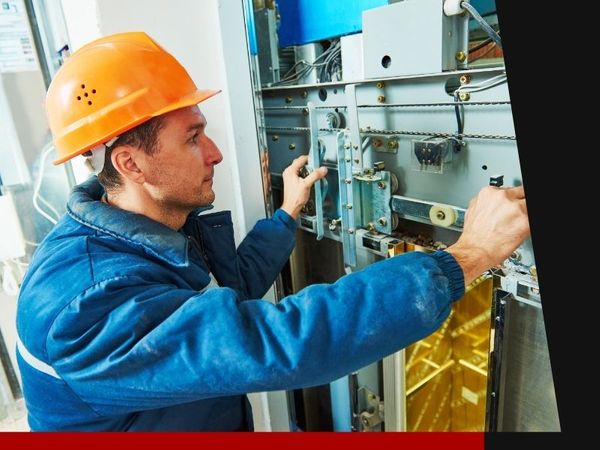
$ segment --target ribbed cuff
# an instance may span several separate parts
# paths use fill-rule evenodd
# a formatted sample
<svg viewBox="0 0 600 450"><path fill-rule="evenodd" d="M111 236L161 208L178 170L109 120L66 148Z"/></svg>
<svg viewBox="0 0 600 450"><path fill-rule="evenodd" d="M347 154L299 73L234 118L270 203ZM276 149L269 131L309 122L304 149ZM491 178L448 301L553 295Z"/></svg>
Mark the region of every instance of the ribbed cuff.
<svg viewBox="0 0 600 450"><path fill-rule="evenodd" d="M442 271L449 281L450 296L453 302L459 299L464 295L465 290L463 270L454 257L449 253L445 251L437 251L429 255L436 259Z"/></svg>
<svg viewBox="0 0 600 450"><path fill-rule="evenodd" d="M298 224L297 223L288 213L281 209L277 209L271 218L282 221L290 231L295 232L297 228Z"/></svg>

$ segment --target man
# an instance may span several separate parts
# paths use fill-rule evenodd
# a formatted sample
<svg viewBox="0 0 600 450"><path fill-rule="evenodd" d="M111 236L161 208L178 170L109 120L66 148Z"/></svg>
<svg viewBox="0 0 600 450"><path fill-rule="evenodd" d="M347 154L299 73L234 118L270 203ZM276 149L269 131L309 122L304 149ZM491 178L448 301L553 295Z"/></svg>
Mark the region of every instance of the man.
<svg viewBox="0 0 600 450"><path fill-rule="evenodd" d="M307 159L300 156L284 172L284 201L272 218L260 220L236 250L229 213L199 214L213 202L213 168L223 157L205 131L206 120L196 105L218 92L198 90L183 67L144 33L121 33L92 42L71 56L55 77L47 95L48 115L60 163L83 153L99 175L74 188L66 214L38 248L23 283L18 305L19 365L32 430L252 430L252 419L245 393L306 387L326 383L394 352L434 332L447 317L453 302L463 295L465 285L492 266L501 263L529 234L523 189L485 188L470 204L462 237L445 252L408 254L381 261L328 285L312 285L276 304L260 300L280 272L294 246L295 222L314 182L325 175L325 169L318 169L305 179L298 176Z"/></svg>

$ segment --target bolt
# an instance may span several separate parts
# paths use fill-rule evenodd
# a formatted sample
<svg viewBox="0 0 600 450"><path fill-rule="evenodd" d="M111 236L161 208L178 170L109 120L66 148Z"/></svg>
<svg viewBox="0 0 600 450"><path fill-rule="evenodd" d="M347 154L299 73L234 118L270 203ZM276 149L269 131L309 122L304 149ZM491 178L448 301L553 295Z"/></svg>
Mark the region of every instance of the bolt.
<svg viewBox="0 0 600 450"><path fill-rule="evenodd" d="M344 144L344 148L347 149L351 148L350 147L350 144L346 144L348 143Z"/></svg>
<svg viewBox="0 0 600 450"><path fill-rule="evenodd" d="M293 99L293 98L288 96L288 97L285 98L285 102L288 103L292 103Z"/></svg>
<svg viewBox="0 0 600 450"><path fill-rule="evenodd" d="M386 226L387 224L387 219L384 217L382 217L378 219L378 223L382 226Z"/></svg>
<svg viewBox="0 0 600 450"><path fill-rule="evenodd" d="M358 150L358 145L353 145L354 150Z"/></svg>
<svg viewBox="0 0 600 450"><path fill-rule="evenodd" d="M273 135L272 138L273 141L278 141L279 139L279 135Z"/></svg>
<svg viewBox="0 0 600 450"><path fill-rule="evenodd" d="M470 93L466 92L460 92L459 95L460 100L462 101L466 101L470 100Z"/></svg>
<svg viewBox="0 0 600 450"><path fill-rule="evenodd" d="M471 79L472 78L470 74L465 74L460 77L460 83L464 85L470 83Z"/></svg>
<svg viewBox="0 0 600 450"><path fill-rule="evenodd" d="M290 143L292 144L289 144L288 148L290 149L288 150L293 150L297 147L296 146L294 143Z"/></svg>
<svg viewBox="0 0 600 450"><path fill-rule="evenodd" d="M536 266L531 266L529 269L530 274L535 278L536 276L537 278L537 271Z"/></svg>
<svg viewBox="0 0 600 450"><path fill-rule="evenodd" d="M376 228L374 224L375 223L369 222L366 227L369 232L371 232L376 230Z"/></svg>
<svg viewBox="0 0 600 450"><path fill-rule="evenodd" d="M347 162L351 162L351 158L350 157L346 157L345 160Z"/></svg>
<svg viewBox="0 0 600 450"><path fill-rule="evenodd" d="M353 181L349 178L347 178L344 180L346 184L351 184L352 182Z"/></svg>
<svg viewBox="0 0 600 450"><path fill-rule="evenodd" d="M351 204L346 204L346 208L350 210L351 209L353 208L353 205Z"/></svg>
<svg viewBox="0 0 600 450"><path fill-rule="evenodd" d="M373 146L377 148L381 146L382 146L382 141L379 139L373 139L372 144Z"/></svg>
<svg viewBox="0 0 600 450"><path fill-rule="evenodd" d="M348 234L354 234L354 229L352 228L350 228L347 230Z"/></svg>
<svg viewBox="0 0 600 450"><path fill-rule="evenodd" d="M303 108L302 113L304 116L308 116L309 115L309 111L308 108Z"/></svg>
<svg viewBox="0 0 600 450"><path fill-rule="evenodd" d="M358 164L360 163L360 159L354 159L354 161L357 165Z"/></svg>
<svg viewBox="0 0 600 450"><path fill-rule="evenodd" d="M445 213L442 211L438 211L436 214L437 219L442 220L446 219L445 218Z"/></svg>
<svg viewBox="0 0 600 450"><path fill-rule="evenodd" d="M510 255L510 259L517 260L515 261L519 261L521 260L521 256L520 252L516 251L515 251Z"/></svg>
<svg viewBox="0 0 600 450"><path fill-rule="evenodd" d="M307 91L303 91L301 95L303 99L304 98L307 98L308 94L308 92Z"/></svg>
<svg viewBox="0 0 600 450"><path fill-rule="evenodd" d="M385 83L383 81L379 81L378 83L377 81L376 87L379 89L381 89L385 87Z"/></svg>
<svg viewBox="0 0 600 450"><path fill-rule="evenodd" d="M386 184L384 181L379 181L377 184L378 188L381 189L385 189L387 185Z"/></svg>
<svg viewBox="0 0 600 450"><path fill-rule="evenodd" d="M456 61L462 62L466 60L466 54L464 51L460 51L455 54Z"/></svg>
<svg viewBox="0 0 600 450"><path fill-rule="evenodd" d="M392 150L393 149L397 149L399 145L397 140L388 140L387 145L388 149Z"/></svg>
<svg viewBox="0 0 600 450"><path fill-rule="evenodd" d="M384 95L380 95L377 97L377 101L380 103L384 103L386 98L385 97Z"/></svg>

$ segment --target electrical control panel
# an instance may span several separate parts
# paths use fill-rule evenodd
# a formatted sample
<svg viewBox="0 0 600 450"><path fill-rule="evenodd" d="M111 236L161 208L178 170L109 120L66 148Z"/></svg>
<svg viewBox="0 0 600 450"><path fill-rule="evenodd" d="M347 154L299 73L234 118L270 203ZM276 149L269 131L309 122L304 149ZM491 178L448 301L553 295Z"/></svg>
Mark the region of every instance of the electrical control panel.
<svg viewBox="0 0 600 450"><path fill-rule="evenodd" d="M268 160L268 178L271 212L281 204L283 193L282 171L299 155L309 155L308 172L321 165L329 168L326 178L317 183L299 219L298 244L279 282L279 296L286 296L312 283L328 282L380 260L412 251L432 252L452 245L461 234L469 201L485 186L513 186L523 184L504 62L489 50L498 47L494 41L473 31L469 14L444 15L444 0L407 0L362 11L362 32L279 49L280 79L274 82L272 77L257 86L259 135ZM528 240L500 267L485 273L472 283L443 326L427 338L347 378L343 390L334 385L295 392L295 415L299 427L310 430L399 431L445 431L528 430L535 425L511 420L504 404L526 400L509 396L513 391L502 363L511 357L502 336L514 333L502 315L507 301L515 312L521 304L541 310L541 297L530 294L532 289L539 293L532 242ZM547 415L539 429L554 431L560 430L554 397L545 399ZM551 372L540 389L554 393ZM330 399L330 409L310 400L316 397ZM550 364L545 341L540 361ZM510 367L516 375L528 369L515 363ZM340 399L340 392L350 392L351 399ZM392 391L402 396L392 400Z"/></svg>

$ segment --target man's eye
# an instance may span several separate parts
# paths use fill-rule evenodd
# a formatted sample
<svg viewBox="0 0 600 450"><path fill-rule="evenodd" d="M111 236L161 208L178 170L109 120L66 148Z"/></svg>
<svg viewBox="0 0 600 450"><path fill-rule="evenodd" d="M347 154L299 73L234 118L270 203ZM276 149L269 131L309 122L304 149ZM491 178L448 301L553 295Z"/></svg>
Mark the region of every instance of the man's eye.
<svg viewBox="0 0 600 450"><path fill-rule="evenodd" d="M199 134L197 133L195 134L190 138L190 142L194 144L196 144L198 140Z"/></svg>

